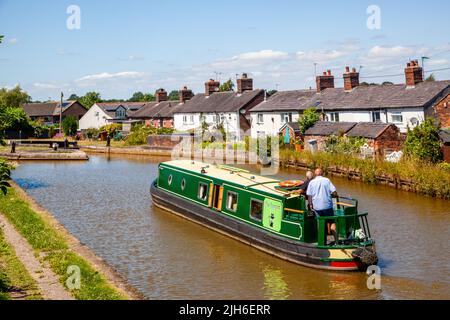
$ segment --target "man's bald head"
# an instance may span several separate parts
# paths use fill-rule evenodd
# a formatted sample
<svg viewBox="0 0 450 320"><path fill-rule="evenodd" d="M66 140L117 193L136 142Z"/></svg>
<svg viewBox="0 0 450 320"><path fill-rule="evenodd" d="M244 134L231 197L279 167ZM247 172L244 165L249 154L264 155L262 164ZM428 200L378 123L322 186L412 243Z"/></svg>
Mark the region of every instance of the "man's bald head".
<svg viewBox="0 0 450 320"><path fill-rule="evenodd" d="M306 178L310 180L314 178L314 173L312 171L308 170L306 173Z"/></svg>
<svg viewBox="0 0 450 320"><path fill-rule="evenodd" d="M321 168L317 168L315 171L315 176L322 176L323 174L323 170Z"/></svg>

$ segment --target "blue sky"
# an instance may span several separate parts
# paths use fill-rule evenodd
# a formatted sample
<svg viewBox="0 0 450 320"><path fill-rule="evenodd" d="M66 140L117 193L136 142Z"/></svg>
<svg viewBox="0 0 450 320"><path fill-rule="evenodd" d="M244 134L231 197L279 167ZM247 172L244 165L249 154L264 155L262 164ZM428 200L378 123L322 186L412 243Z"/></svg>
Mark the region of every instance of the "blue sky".
<svg viewBox="0 0 450 320"><path fill-rule="evenodd" d="M153 92L160 87L170 90L186 85L196 92L202 91L204 82L210 78L235 79L237 73L248 72L254 79L255 86L259 88L286 90L314 87L314 62L318 73L330 68L337 78L341 77L345 66L361 67L361 77L400 74L409 58L419 59L423 54L433 59L426 61L426 69L431 70L450 67L450 36L449 1L388 1L372 0L334 1L246 0L210 1L167 0L163 1L81 0L62 1L52 0L29 1L21 0L0 0L0 33L5 35L4 43L0 45L0 87L10 87L19 84L36 100L57 99L61 90L68 96L72 93L83 94L88 91L99 91L103 98L129 98L134 91ZM81 11L80 30L69 30L65 25L70 15L66 11L69 5L78 5ZM367 26L367 9L371 4L380 7L381 29L371 30ZM402 76L380 78L367 78L360 81L380 82L388 80L398 83L405 82ZM450 70L433 72L438 79L450 79ZM342 80L336 79L336 86L342 85Z"/></svg>

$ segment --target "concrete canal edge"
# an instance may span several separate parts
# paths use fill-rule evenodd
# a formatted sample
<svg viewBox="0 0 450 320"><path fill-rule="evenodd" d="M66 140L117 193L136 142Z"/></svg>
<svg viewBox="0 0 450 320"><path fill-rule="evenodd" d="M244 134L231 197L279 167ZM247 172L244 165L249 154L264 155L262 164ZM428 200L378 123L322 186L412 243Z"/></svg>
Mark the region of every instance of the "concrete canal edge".
<svg viewBox="0 0 450 320"><path fill-rule="evenodd" d="M18 185L14 181L10 181L11 187L15 189L19 198L28 203L31 209L35 211L40 217L49 223L50 227L54 228L67 242L70 249L84 259L97 271L104 276L106 280L122 294L132 300L145 300L146 298L135 288L127 282L126 278L104 260L96 255L91 249L82 243L63 226L49 211L44 208L35 200L31 197Z"/></svg>
<svg viewBox="0 0 450 320"><path fill-rule="evenodd" d="M165 157L169 157L173 154L171 150L155 149L148 149L140 147L111 147L89 146L80 146L80 150L88 153L107 154L131 155L159 156Z"/></svg>
<svg viewBox="0 0 450 320"><path fill-rule="evenodd" d="M58 160L69 161L80 160L84 161L89 159L88 155L84 152L80 150L73 150L65 152L43 152L19 151L15 153L0 152L0 157L6 158L8 160L53 160L60 161Z"/></svg>

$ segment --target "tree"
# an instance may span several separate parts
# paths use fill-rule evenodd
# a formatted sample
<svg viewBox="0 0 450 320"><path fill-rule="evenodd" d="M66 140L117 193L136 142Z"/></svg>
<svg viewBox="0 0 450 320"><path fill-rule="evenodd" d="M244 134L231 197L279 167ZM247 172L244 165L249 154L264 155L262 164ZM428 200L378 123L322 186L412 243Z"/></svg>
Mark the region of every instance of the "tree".
<svg viewBox="0 0 450 320"><path fill-rule="evenodd" d="M0 35L0 43L2 43L4 36L2 35Z"/></svg>
<svg viewBox="0 0 450 320"><path fill-rule="evenodd" d="M68 116L63 120L62 125L62 129L65 135L68 136L73 136L76 134L78 126L78 123L75 117L73 116Z"/></svg>
<svg viewBox="0 0 450 320"><path fill-rule="evenodd" d="M394 83L389 81L385 81L381 84L384 85L393 85Z"/></svg>
<svg viewBox="0 0 450 320"><path fill-rule="evenodd" d="M20 130L26 132L28 130L32 130L30 123L29 124L30 120L24 111L21 107L24 103L30 102L30 97L26 92L22 91L20 87L16 85L16 87L10 90L4 88L0 89L0 144L4 144L3 137L4 131L9 129Z"/></svg>
<svg viewBox="0 0 450 320"><path fill-rule="evenodd" d="M85 95L79 98L79 102L85 107L88 109L90 109L94 104L102 101L100 93L96 92L87 92Z"/></svg>
<svg viewBox="0 0 450 320"><path fill-rule="evenodd" d="M425 80L427 82L431 82L435 81L435 77L434 74L430 74Z"/></svg>
<svg viewBox="0 0 450 320"><path fill-rule="evenodd" d="M148 102L155 101L155 96L153 94L149 93L145 94L144 93L143 100L141 101L145 102Z"/></svg>
<svg viewBox="0 0 450 320"><path fill-rule="evenodd" d="M139 91L140 92L135 92L132 96L128 101L131 102L138 102L143 101L144 97L144 93L143 93Z"/></svg>
<svg viewBox="0 0 450 320"><path fill-rule="evenodd" d="M179 100L179 92L176 90L172 90L169 95L168 98L169 100L174 101Z"/></svg>
<svg viewBox="0 0 450 320"><path fill-rule="evenodd" d="M439 134L439 128L435 124L433 118L428 118L422 123L416 127L412 130L408 130L407 136L403 150L406 155L412 158L428 161L435 163L442 159L442 157Z"/></svg>
<svg viewBox="0 0 450 320"><path fill-rule="evenodd" d="M225 82L224 83L220 85L219 90L220 92L224 92L233 91L234 87L235 86L233 82L230 77L230 79Z"/></svg>
<svg viewBox="0 0 450 320"><path fill-rule="evenodd" d="M315 107L313 107L305 110L299 119L299 126L301 134L303 134L311 127L317 122L320 120L320 115L317 111Z"/></svg>
<svg viewBox="0 0 450 320"><path fill-rule="evenodd" d="M71 94L69 98L67 99L72 101L76 100L79 100L80 98L79 96L75 94Z"/></svg>

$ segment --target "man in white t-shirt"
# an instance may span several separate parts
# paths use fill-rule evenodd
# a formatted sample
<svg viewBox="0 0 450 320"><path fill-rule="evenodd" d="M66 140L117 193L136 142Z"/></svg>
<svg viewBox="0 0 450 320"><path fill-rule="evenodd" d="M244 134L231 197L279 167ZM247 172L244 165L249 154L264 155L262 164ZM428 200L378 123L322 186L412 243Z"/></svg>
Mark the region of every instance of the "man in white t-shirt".
<svg viewBox="0 0 450 320"><path fill-rule="evenodd" d="M319 216L334 216L333 204L332 197L337 198L338 196L335 186L332 183L328 178L323 177L323 171L320 167L315 170L315 178L310 182L307 190L308 202L309 208L315 210ZM327 226L328 230L334 237L336 244L337 242L336 224L333 222L327 222Z"/></svg>

